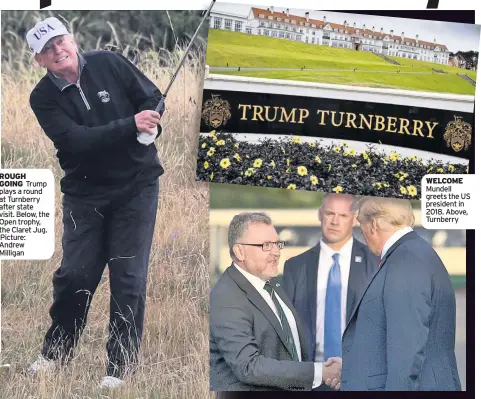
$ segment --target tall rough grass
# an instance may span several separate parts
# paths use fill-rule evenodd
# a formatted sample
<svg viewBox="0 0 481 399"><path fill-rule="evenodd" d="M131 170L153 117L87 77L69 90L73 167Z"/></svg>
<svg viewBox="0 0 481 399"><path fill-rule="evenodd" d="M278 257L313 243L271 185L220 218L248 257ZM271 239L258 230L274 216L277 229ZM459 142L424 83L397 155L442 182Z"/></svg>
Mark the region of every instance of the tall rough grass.
<svg viewBox="0 0 481 399"><path fill-rule="evenodd" d="M48 261L2 261L2 324L1 364L10 363L11 369L0 374L0 398L145 398L210 398L208 379L208 299L209 283L208 260L208 185L195 182L195 165L204 69L203 54L194 52L188 63L180 72L166 100L166 111L162 120L163 134L156 142L165 173L161 178L161 190L149 271L145 326L141 357L140 368L125 388L107 395L98 391L98 383L104 374L106 363L105 346L108 334L109 287L107 268L93 300L87 326L72 363L56 374L28 377L24 371L39 353L44 335L50 323L48 312L52 298L51 279L61 260L61 196L58 183L63 174L58 166L53 145L40 128L28 103L30 92L44 72L32 66L25 68L21 59L2 63L2 168L46 168L53 171L56 180L55 253ZM138 65L162 91L166 87L179 60L180 54L172 55L168 67L159 68L159 55L154 52L142 53ZM25 57L25 52L19 50L19 57Z"/></svg>

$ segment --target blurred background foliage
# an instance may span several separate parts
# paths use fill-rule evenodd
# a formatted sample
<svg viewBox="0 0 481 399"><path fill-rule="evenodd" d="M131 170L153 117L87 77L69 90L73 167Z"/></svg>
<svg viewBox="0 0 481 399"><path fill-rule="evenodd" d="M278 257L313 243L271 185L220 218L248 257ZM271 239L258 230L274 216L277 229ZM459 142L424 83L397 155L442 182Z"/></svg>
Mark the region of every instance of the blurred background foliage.
<svg viewBox="0 0 481 399"><path fill-rule="evenodd" d="M24 64L16 66L21 68L31 63L32 55L25 41L25 35L37 22L49 17L55 17L61 20L73 34L82 52L97 49L107 49L124 53L133 63L137 61L141 52L151 52L159 56L161 65L169 65L169 57L171 53L180 52L188 44L197 28L204 11L197 10L187 11L168 11L164 10L152 11L68 11L24 11L1 11L1 28L2 64L6 61L8 65L14 62ZM208 28L208 18L199 31L196 42L196 55L202 54L205 50Z"/></svg>
<svg viewBox="0 0 481 399"><path fill-rule="evenodd" d="M320 206L326 193L301 190L289 190L282 188L269 188L243 185L210 183L211 190L210 203L210 208L215 209L248 208L274 209L299 208L304 209L315 208ZM411 203L413 208L417 209L421 207L420 200L412 200Z"/></svg>

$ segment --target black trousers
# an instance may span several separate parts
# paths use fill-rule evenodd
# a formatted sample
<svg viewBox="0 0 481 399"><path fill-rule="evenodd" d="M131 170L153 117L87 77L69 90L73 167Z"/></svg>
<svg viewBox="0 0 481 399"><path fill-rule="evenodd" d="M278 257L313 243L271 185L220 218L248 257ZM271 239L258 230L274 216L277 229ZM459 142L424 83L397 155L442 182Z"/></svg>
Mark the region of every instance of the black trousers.
<svg viewBox="0 0 481 399"><path fill-rule="evenodd" d="M108 357L107 375L121 378L135 366L142 337L146 295L146 285L149 259L158 203L159 183L157 179L141 185L134 183L113 190L102 198L86 199L79 199L64 195L63 202L63 221L64 229L62 242L63 254L61 265L53 276L53 303L50 309L52 324L46 334L42 353L46 358L60 360L64 362L69 360L86 324L89 307L106 265L109 267L110 294L110 313L109 336L106 348Z"/></svg>

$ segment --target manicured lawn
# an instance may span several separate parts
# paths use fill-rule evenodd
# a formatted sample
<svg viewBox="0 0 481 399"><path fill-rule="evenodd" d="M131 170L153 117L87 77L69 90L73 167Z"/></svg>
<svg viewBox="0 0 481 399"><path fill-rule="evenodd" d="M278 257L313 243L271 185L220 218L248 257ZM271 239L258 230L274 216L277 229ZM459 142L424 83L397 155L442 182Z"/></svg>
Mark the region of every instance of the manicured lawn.
<svg viewBox="0 0 481 399"><path fill-rule="evenodd" d="M274 38L220 30L209 29L207 56L207 64L212 67L241 67L240 71L212 71L212 73L266 78L281 79L362 86L392 88L474 95L476 88L456 75L457 71L475 79L475 72L427 62L392 57L403 65L394 65L371 53L309 44ZM278 71L255 71L241 70L245 67L258 68L319 68L330 70ZM432 74L382 73L386 72L432 72L432 67L449 72L445 74ZM358 70L373 71L364 72ZM354 72L355 67L358 71Z"/></svg>

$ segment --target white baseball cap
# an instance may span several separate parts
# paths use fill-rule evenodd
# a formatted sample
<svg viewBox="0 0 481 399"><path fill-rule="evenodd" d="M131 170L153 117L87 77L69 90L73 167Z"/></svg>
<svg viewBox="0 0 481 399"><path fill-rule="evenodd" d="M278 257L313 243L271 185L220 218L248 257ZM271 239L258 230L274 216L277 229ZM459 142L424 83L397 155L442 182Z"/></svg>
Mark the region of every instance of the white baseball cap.
<svg viewBox="0 0 481 399"><path fill-rule="evenodd" d="M49 17L44 20L37 23L33 28L29 30L26 36L26 39L29 46L35 54L40 53L47 42L54 37L69 34L68 30L62 22L54 17Z"/></svg>

